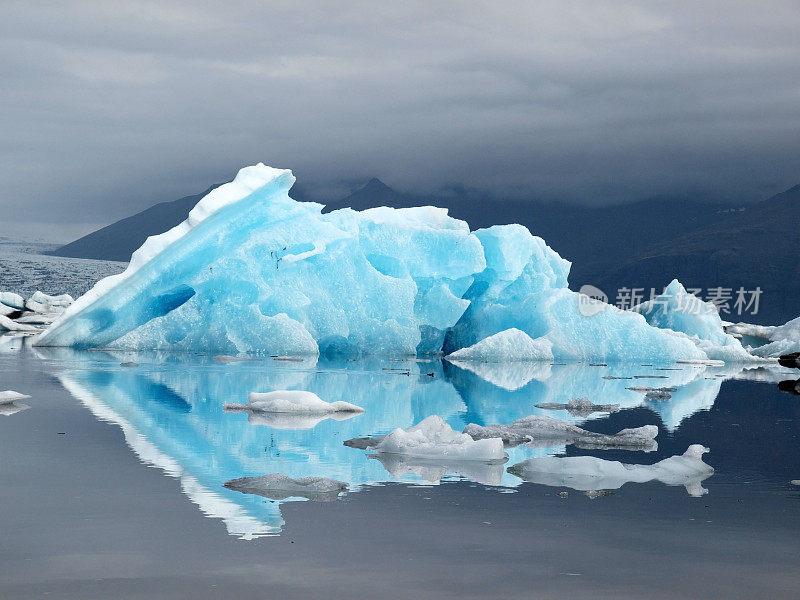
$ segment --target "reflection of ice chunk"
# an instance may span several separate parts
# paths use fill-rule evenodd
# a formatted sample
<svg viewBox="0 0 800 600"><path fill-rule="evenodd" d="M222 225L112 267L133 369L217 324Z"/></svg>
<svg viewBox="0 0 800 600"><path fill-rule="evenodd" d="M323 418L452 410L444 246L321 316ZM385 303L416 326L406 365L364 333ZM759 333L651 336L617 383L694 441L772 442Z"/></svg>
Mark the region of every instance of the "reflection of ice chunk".
<svg viewBox="0 0 800 600"><path fill-rule="evenodd" d="M354 417L361 413L352 411L344 412L305 414L278 412L269 412L240 409L232 410L226 406L226 412L247 412L248 422L253 425L265 426L277 430L306 430L314 428L321 422L327 419L331 419L335 421L343 421ZM237 406L248 406L246 405L233 405Z"/></svg>
<svg viewBox="0 0 800 600"><path fill-rule="evenodd" d="M620 411L620 404L595 404L585 397L583 398L572 398L566 403L547 402L536 404L537 408L549 410L565 410L574 416L586 417L596 412L607 412L611 413Z"/></svg>
<svg viewBox="0 0 800 600"><path fill-rule="evenodd" d="M658 448L655 439L659 429L653 425L647 425L642 427L622 430L615 434L601 434L588 431L566 422L546 416L531 415L517 420L507 425L482 425L470 424L464 429L464 433L477 440L492 438L500 438L506 445L515 446L523 443L535 447L547 447L564 444L574 444L581 447L602 448L606 447L649 451Z"/></svg>
<svg viewBox="0 0 800 600"><path fill-rule="evenodd" d="M342 401L326 402L312 392L297 390L280 390L266 393L250 393L248 404L225 404L225 410L229 412L243 411L248 412L277 413L297 414L302 416L311 415L327 415L335 413L364 413L364 408Z"/></svg>
<svg viewBox="0 0 800 600"><path fill-rule="evenodd" d="M701 445L696 444L689 447L683 455L670 457L652 465L624 464L618 461L609 461L589 456L571 457L550 457L529 459L508 468L509 472L529 482L558 487L569 487L580 491L611 489L617 489L628 482L641 483L657 480L669 485L684 485L691 496L699 496L708 492L699 483L713 474L714 469L702 461L702 455L709 450Z"/></svg>
<svg viewBox="0 0 800 600"><path fill-rule="evenodd" d="M472 372L479 377L500 388L510 391L514 391L524 387L532 381L543 381L550 377L551 371L551 363L536 361L530 362L494 363L454 360L448 357L448 361L460 369Z"/></svg>
<svg viewBox="0 0 800 600"><path fill-rule="evenodd" d="M455 431L439 416L432 415L415 425L406 429L398 428L386 435L376 439L374 443L365 445L367 449L380 453L399 454L420 458L450 460L503 461L507 459L501 439L486 439L476 440L468 435Z"/></svg>
<svg viewBox="0 0 800 600"><path fill-rule="evenodd" d="M439 483L447 474L455 474L480 484L493 486L500 485L504 471L504 466L502 462L487 462L471 460L453 460L429 459L397 454L380 453L367 456L372 459L377 459L392 476L399 479L408 474L416 475L426 482Z"/></svg>
<svg viewBox="0 0 800 600"><path fill-rule="evenodd" d="M246 477L230 480L224 483L224 487L244 493L255 494L275 500L282 500L295 497L301 497L316 501L329 501L336 500L341 492L347 490L349 484L336 480L323 477L313 477L292 478L280 473L275 473L254 477Z"/></svg>
<svg viewBox="0 0 800 600"><path fill-rule="evenodd" d="M491 362L542 361L553 361L552 345L550 341L545 339L534 339L519 329L511 328L485 338L473 345L453 352L448 356L448 360Z"/></svg>

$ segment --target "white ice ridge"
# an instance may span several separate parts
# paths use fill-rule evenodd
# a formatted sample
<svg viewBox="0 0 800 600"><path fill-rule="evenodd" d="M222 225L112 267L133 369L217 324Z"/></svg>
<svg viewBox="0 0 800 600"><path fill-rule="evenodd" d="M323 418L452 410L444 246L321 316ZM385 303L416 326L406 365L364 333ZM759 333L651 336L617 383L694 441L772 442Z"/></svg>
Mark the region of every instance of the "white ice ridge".
<svg viewBox="0 0 800 600"><path fill-rule="evenodd" d="M749 353L735 337L726 333L717 307L712 302L705 302L687 291L676 278L667 286L662 294L633 308L633 310L643 315L650 325L675 332L679 335L685 335L704 353L707 359L729 362L750 362L762 360ZM692 360L689 356L684 359Z"/></svg>
<svg viewBox="0 0 800 600"><path fill-rule="evenodd" d="M303 416L310 415L327 415L335 413L364 413L364 408L342 401L327 402L312 392L301 390L279 390L271 392L263 393L254 392L250 394L246 404L226 404L224 410L231 412L249 412L294 414Z"/></svg>
<svg viewBox="0 0 800 600"><path fill-rule="evenodd" d="M4 391L0 391L0 404L12 403L16 401L30 398L30 396L11 390Z"/></svg>
<svg viewBox="0 0 800 600"><path fill-rule="evenodd" d="M521 225L505 225L471 232L467 223L449 217L445 209L426 207L402 209L338 210L323 214L321 204L296 202L287 193L294 181L291 172L258 165L241 169L235 180L214 190L197 204L185 222L161 235L150 238L134 254L126 272L104 279L67 309L34 343L40 345L179 350L231 355L253 353L273 355L354 354L405 355L450 354L512 328L551 343L553 356L560 360L647 360L653 362L709 358L687 337L649 326L641 315L602 305L588 317L581 310L584 297L566 287L570 264Z"/></svg>
<svg viewBox="0 0 800 600"><path fill-rule="evenodd" d="M455 431L439 416L432 415L415 425L406 429L398 428L386 435L373 438L362 438L349 441L345 444L381 453L398 454L418 458L452 461L468 461L501 462L507 459L502 442L499 438L475 440L468 435Z"/></svg>
<svg viewBox="0 0 800 600"><path fill-rule="evenodd" d="M507 425L482 425L468 424L463 432L476 440L495 438L502 440L505 445L513 446L524 444L535 447L548 447L559 445L573 444L583 448L609 448L651 451L658 448L655 439L659 429L653 425L646 425L638 428L624 429L615 434L603 434L591 432L566 422L547 416L532 415L517 420Z"/></svg>
<svg viewBox="0 0 800 600"><path fill-rule="evenodd" d="M557 487L561 486L583 491L609 489L618 489L627 482L642 483L657 480L668 485L684 485L691 496L699 496L708 492L699 484L714 473L714 468L703 462L702 455L710 450L702 445L695 444L690 446L684 454L670 457L651 465L624 464L618 461L610 461L588 456L572 457L550 457L529 459L509 467L508 471L526 481Z"/></svg>
<svg viewBox="0 0 800 600"><path fill-rule="evenodd" d="M763 357L775 357L800 351L800 316L780 326L763 326L744 323L738 323L727 326L726 331L730 334L738 336L748 336L764 341L763 345L755 347L748 348L752 354Z"/></svg>
<svg viewBox="0 0 800 600"><path fill-rule="evenodd" d="M275 500L281 500L292 497L301 497L316 501L329 501L337 499L339 494L348 489L348 483L324 477L309 477L293 478L281 473L274 473L260 476L238 478L224 482L224 487L244 493L260 495Z"/></svg>

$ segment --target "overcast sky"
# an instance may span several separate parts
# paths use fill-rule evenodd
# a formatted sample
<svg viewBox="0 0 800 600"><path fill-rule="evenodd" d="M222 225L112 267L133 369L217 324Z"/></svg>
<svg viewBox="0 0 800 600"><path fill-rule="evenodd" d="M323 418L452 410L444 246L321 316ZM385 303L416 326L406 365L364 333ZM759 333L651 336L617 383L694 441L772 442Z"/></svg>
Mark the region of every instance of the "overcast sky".
<svg viewBox="0 0 800 600"><path fill-rule="evenodd" d="M738 200L767 197L800 181L800 2L653 2L497 2L184 2L178 1L0 2L0 235L26 231L63 241L156 203L201 191L209 184L230 179L239 167L260 161L293 170L300 183L322 196L332 196L374 175L398 190L424 191L454 184L492 190L496 197L524 196L601 204L657 195L691 195Z"/></svg>

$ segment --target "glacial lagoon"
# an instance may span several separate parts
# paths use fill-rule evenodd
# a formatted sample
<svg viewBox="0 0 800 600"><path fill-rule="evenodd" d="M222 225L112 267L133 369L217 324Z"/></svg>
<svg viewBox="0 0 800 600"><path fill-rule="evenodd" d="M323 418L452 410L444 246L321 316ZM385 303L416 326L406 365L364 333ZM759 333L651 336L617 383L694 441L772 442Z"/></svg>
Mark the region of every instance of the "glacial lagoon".
<svg viewBox="0 0 800 600"><path fill-rule="evenodd" d="M797 534L800 530L800 488L789 482L800 478L800 397L778 390L778 382L797 378L797 370L680 364L456 364L437 359L286 360L276 357L226 363L205 355L110 352L31 347L23 337L0 337L0 387L30 395L25 408L0 415L0 548L5 598L102 596L104 589L122 598L148 593L166 597L214 598L238 592L241 597L569 597L595 590L641 597L795 597L800 589ZM343 441L412 426L430 415L439 415L457 432L469 424L504 424L529 415L553 416L600 434L648 424L658 426L657 450L596 449L535 442L507 448L507 463L422 460L346 447ZM679 482L591 479L550 473L525 481L508 468L531 458L588 456L629 465L650 465L685 452L694 443L711 449L702 458L714 471ZM366 409L347 418L317 418L224 412L225 403L245 402L249 393L283 389L310 391L327 401L345 400ZM271 497L225 488L225 481L270 473L333 478L347 483L348 491L323 498ZM596 404L619 405L619 411L590 413L535 407L586 397ZM648 398L642 388L664 388L672 391Z"/></svg>

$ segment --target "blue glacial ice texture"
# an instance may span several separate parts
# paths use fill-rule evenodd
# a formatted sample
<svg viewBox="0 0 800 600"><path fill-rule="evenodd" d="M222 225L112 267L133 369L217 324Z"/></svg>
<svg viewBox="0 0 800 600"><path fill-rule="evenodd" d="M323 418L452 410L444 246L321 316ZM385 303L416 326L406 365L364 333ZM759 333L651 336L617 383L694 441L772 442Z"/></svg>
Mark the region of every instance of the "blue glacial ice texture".
<svg viewBox="0 0 800 600"><path fill-rule="evenodd" d="M658 362L706 358L705 353L684 336L650 326L641 315L607 306L589 316L580 308L581 296L566 287L570 264L521 225L497 226L472 233L465 222L448 217L445 209L426 207L406 209L379 208L358 212L347 208L322 215L322 204L295 202L287 193L294 181L292 173L259 165L242 169L234 181L211 192L193 210L185 223L147 242L134 256L126 274L104 280L67 310L38 340L37 345L181 350L190 352L349 355L407 355L451 352L513 327L533 338L550 342L556 360L624 361L644 359Z"/></svg>

